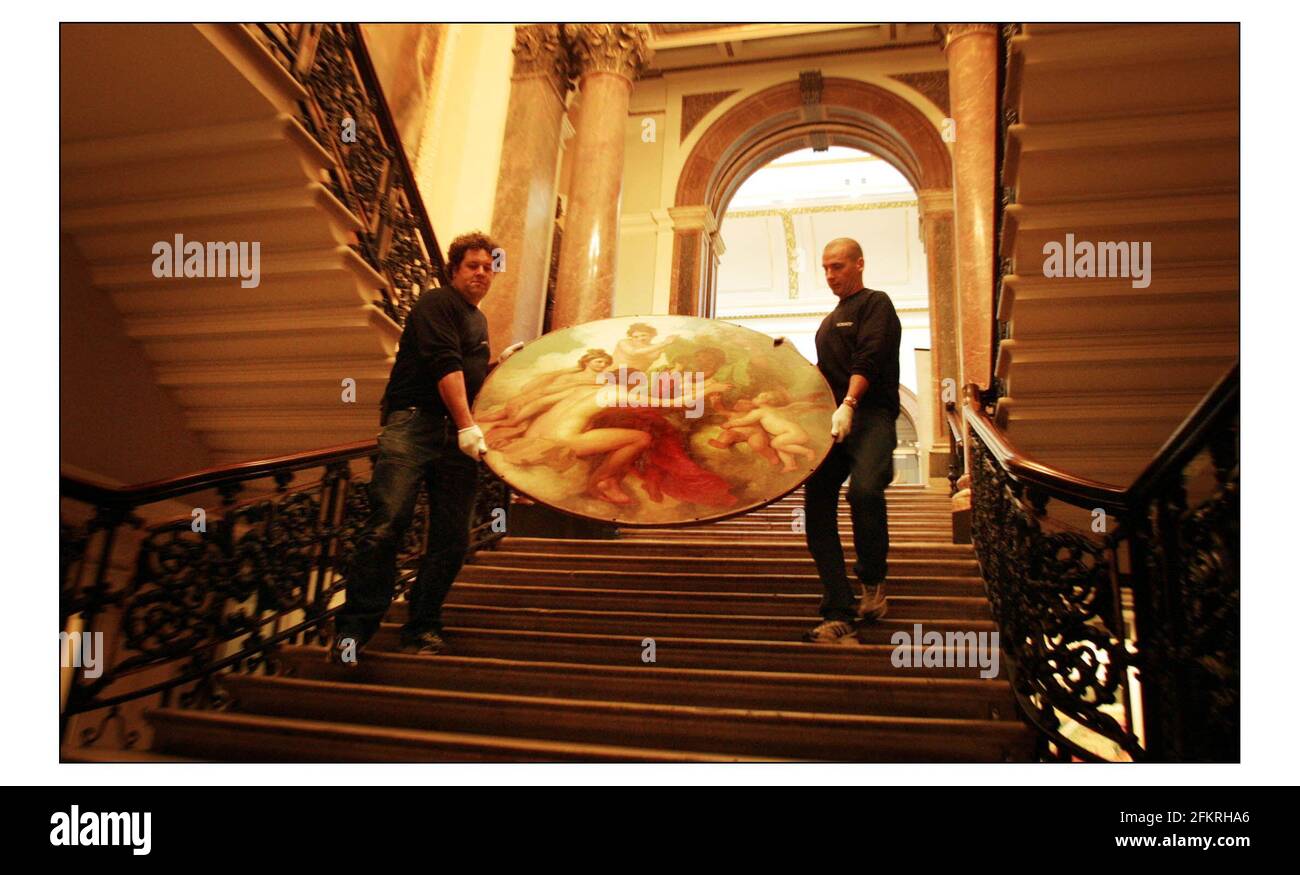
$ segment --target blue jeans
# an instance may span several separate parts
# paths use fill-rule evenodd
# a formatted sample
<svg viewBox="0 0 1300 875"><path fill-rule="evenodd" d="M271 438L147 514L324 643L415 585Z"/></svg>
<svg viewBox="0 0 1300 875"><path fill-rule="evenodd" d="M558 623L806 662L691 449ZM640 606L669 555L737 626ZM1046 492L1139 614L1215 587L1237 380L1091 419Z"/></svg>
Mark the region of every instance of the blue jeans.
<svg viewBox="0 0 1300 875"><path fill-rule="evenodd" d="M853 568L858 579L868 585L883 582L886 576L889 539L884 491L894 477L893 454L897 442L895 418L885 409L865 407L855 411L850 431L842 443L834 444L826 459L805 485L805 532L807 544L816 564L824 592L819 612L825 619L852 621L855 617L856 602L848 580L838 524L840 486L849 478L848 497L857 562Z"/></svg>
<svg viewBox="0 0 1300 875"><path fill-rule="evenodd" d="M347 570L346 602L336 619L336 634L354 637L359 646L374 636L390 606L395 588L397 554L412 520L420 485L426 484L430 517L427 546L408 597L410 604L409 620L402 630L406 636L441 628L441 607L465 560L477 487L477 463L458 450L456 425L448 418L412 408L390 411L379 436L379 454L369 487L370 515Z"/></svg>

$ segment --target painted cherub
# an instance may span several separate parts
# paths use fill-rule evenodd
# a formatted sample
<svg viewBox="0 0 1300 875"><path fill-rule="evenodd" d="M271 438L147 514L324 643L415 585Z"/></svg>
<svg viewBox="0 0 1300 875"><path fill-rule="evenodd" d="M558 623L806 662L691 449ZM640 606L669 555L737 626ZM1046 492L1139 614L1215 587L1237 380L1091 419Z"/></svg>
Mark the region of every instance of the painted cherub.
<svg viewBox="0 0 1300 875"><path fill-rule="evenodd" d="M745 442L754 453L768 461L773 468L782 464L777 452L771 449L767 433L758 423L751 425L742 425L731 427L723 426L718 436L707 441L710 445L719 449L727 449L737 443ZM744 398L738 399L730 409L721 402L721 393L710 395L715 410L726 415L732 420L750 413L756 409L755 403L750 399Z"/></svg>
<svg viewBox="0 0 1300 875"><path fill-rule="evenodd" d="M722 424L723 430L731 430L756 425L760 426L767 436L771 450L776 452L782 464L782 471L797 471L796 458L802 456L812 459L816 458L814 451L805 445L810 439L807 431L786 416L807 409L815 409L817 405L806 401L793 402L783 390L760 392L753 400L753 409L737 417L733 417Z"/></svg>
<svg viewBox="0 0 1300 875"><path fill-rule="evenodd" d="M647 371L667 346L677 339L677 335L669 335L656 342L653 339L658 332L653 326L645 323L633 323L627 330L627 337L618 341L615 346L614 357L614 366L624 366L630 371Z"/></svg>

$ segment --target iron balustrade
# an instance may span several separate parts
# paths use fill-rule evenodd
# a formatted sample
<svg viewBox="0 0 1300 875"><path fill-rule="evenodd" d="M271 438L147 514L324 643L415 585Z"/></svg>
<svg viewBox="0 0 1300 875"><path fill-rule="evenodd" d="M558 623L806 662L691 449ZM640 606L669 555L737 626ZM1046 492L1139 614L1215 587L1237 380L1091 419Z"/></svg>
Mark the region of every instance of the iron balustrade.
<svg viewBox="0 0 1300 875"><path fill-rule="evenodd" d="M325 642L328 621L339 609L350 559L369 512L367 469L377 453L377 441L371 440L327 449L228 466L138 486L115 488L61 476L60 631L102 634L105 660L90 677L85 666L73 668L62 711L63 729L73 715L107 708L102 724L84 730L76 743L92 745L110 723L124 721L118 706L154 697L159 705L219 709L226 704L217 681L223 672L276 673L279 646ZM504 536L503 514L509 505L508 488L480 462L480 489L473 516L470 551L482 549ZM430 537L427 496L422 490L412 524L399 551L399 567L413 563ZM146 516L165 516L166 502L179 502L191 512L146 524ZM127 748L140 736L134 729L122 731ZM400 574L398 594L404 591L413 571Z"/></svg>
<svg viewBox="0 0 1300 875"><path fill-rule="evenodd" d="M969 402L964 408L970 439L974 544L1016 696L1024 714L1063 759L1233 762L1240 758L1239 467L1239 373L1236 365L1213 388L1128 489L1071 476L1021 455L981 408ZM1099 530L1059 524L1064 508L1075 508L1086 518L1105 521Z"/></svg>

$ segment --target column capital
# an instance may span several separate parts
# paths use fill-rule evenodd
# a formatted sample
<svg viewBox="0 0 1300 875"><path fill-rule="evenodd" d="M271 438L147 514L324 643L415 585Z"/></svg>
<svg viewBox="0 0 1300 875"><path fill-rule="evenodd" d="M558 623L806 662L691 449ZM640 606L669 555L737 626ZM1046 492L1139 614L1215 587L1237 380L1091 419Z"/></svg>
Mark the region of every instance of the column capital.
<svg viewBox="0 0 1300 875"><path fill-rule="evenodd" d="M576 75L580 77L591 72L613 73L631 81L635 80L651 57L649 26L642 24L601 24L563 24L565 38L571 49Z"/></svg>
<svg viewBox="0 0 1300 875"><path fill-rule="evenodd" d="M991 23L959 23L955 24L941 24L936 26L943 37L943 46L945 51L956 41L962 37L981 34L994 37L998 35L999 25Z"/></svg>
<svg viewBox="0 0 1300 875"><path fill-rule="evenodd" d="M568 74L569 58L561 39L559 26L554 24L516 25L515 31L513 80L535 77L545 78L555 88L561 99L571 86Z"/></svg>

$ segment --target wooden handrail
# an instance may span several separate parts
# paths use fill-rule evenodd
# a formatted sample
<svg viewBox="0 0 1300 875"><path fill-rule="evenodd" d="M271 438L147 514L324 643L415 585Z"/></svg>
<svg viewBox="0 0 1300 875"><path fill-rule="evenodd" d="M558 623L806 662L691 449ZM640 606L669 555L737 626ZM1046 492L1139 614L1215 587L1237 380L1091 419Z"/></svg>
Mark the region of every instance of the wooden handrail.
<svg viewBox="0 0 1300 875"><path fill-rule="evenodd" d="M133 507L173 498L181 495L273 475L371 455L377 451L378 441L371 439L331 447L213 467L173 477L127 486L116 487L66 475L60 475L60 495L100 506Z"/></svg>
<svg viewBox="0 0 1300 875"><path fill-rule="evenodd" d="M1239 391L1239 364L1234 363L1159 450L1130 486L1124 487L1076 476L1037 461L1021 452L984 411L968 400L962 409L969 426L976 431L992 456L1014 480L1040 488L1050 496L1069 500L1087 508L1101 507L1110 512L1124 512L1147 495L1172 472L1180 470L1204 445L1203 436L1237 400ZM977 392L969 392L967 398L979 397Z"/></svg>
<svg viewBox="0 0 1300 875"><path fill-rule="evenodd" d="M1129 491L1137 498L1150 494L1174 472L1181 470L1206 444L1205 436L1223 416L1239 407L1239 361L1226 372L1159 450L1141 474L1136 478Z"/></svg>
<svg viewBox="0 0 1300 875"><path fill-rule="evenodd" d="M1050 496L1067 499L1086 507L1100 507L1118 513L1127 507L1127 490L1110 484L1076 476L1039 462L1021 452L1014 444L983 411L968 401L963 408L969 427L976 432L997 463L1015 480L1041 489Z"/></svg>

